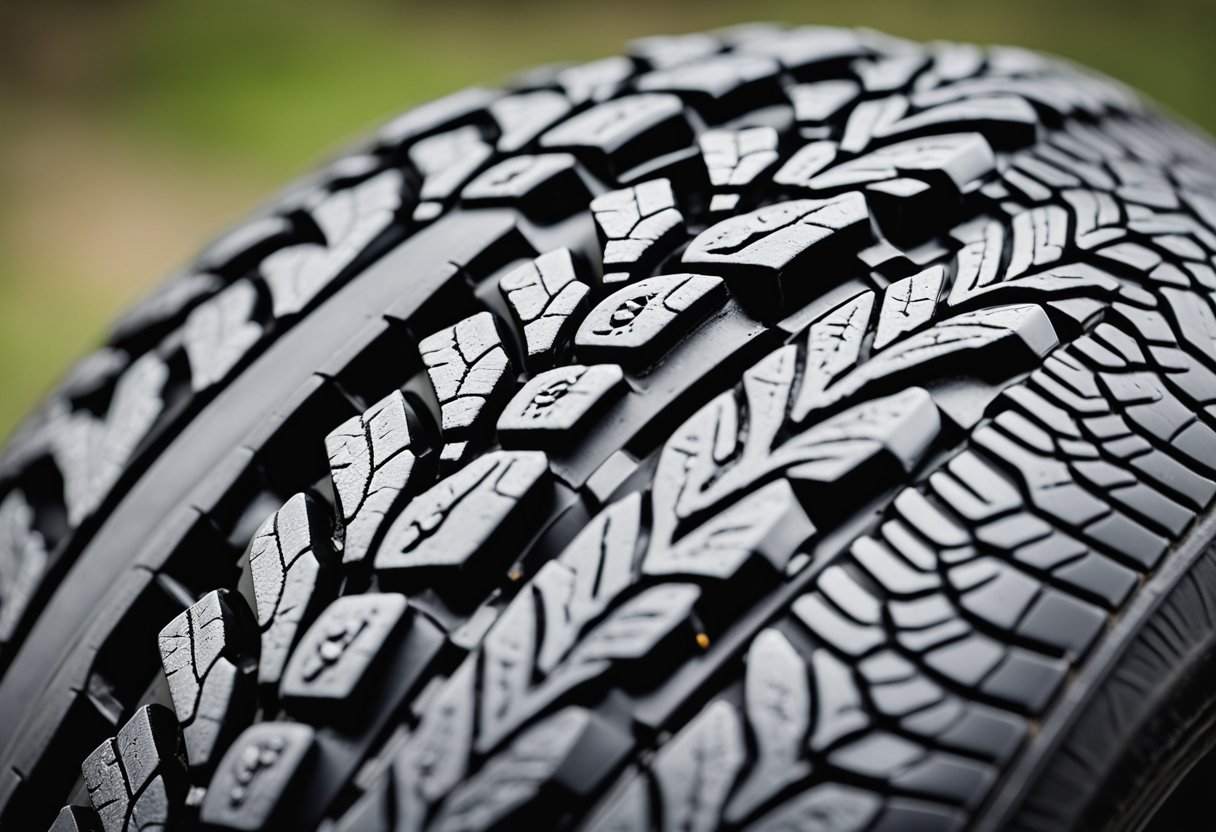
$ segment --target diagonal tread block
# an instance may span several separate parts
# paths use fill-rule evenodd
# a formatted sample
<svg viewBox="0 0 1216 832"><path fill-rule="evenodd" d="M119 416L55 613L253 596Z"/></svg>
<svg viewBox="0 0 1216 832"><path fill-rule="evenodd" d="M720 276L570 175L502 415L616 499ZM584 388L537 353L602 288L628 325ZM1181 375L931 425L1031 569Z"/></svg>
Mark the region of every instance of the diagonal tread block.
<svg viewBox="0 0 1216 832"><path fill-rule="evenodd" d="M489 764L455 790L434 821L433 828L441 832L474 832L496 828L521 807L537 800L543 792L549 792L549 799L588 796L620 762L632 745L631 739L592 712L581 708L567 707L526 730L513 742L507 751L493 758Z"/></svg>
<svg viewBox="0 0 1216 832"><path fill-rule="evenodd" d="M513 156L497 163L478 175L462 189L461 198L463 205L478 205L516 207L528 216L549 221L567 216L585 204L588 195L586 188L578 174L576 160L572 155L564 153Z"/></svg>
<svg viewBox="0 0 1216 832"><path fill-rule="evenodd" d="M765 561L774 573L781 573L797 549L814 534L815 528L796 498L788 482L782 479L760 488L671 545L651 548L642 566L647 575L697 575L727 580L737 575L746 564L754 559Z"/></svg>
<svg viewBox="0 0 1216 832"><path fill-rule="evenodd" d="M690 103L718 115L748 105L752 106L774 95L775 82L779 69L778 64L770 58L743 54L726 54L709 56L667 68L656 69L639 77L636 82L638 89L649 93L676 93L689 99Z"/></svg>
<svg viewBox="0 0 1216 832"><path fill-rule="evenodd" d="M388 170L352 187L327 195L310 213L324 239L323 243L303 243L276 251L262 261L260 273L271 294L274 318L281 318L299 313L347 269L373 240L390 225L403 203L404 180L400 171Z"/></svg>
<svg viewBox="0 0 1216 832"><path fill-rule="evenodd" d="M333 712L331 707L339 703L357 704L354 699L396 631L405 624L408 606L405 596L391 593L365 593L336 599L316 619L297 645L285 670L281 686L281 697L290 709L308 713L310 705L321 706L317 713Z"/></svg>
<svg viewBox="0 0 1216 832"><path fill-rule="evenodd" d="M883 147L833 167L809 180L808 187L817 190L852 188L869 183L909 176L923 179L932 184L948 187L957 195L971 184L995 170L996 162L992 149L984 137L975 132L933 136L901 142Z"/></svg>
<svg viewBox="0 0 1216 832"><path fill-rule="evenodd" d="M627 277L647 270L669 251L684 230L684 218L677 208L670 180L661 178L597 196L590 204L603 249L602 259L605 283L619 282Z"/></svg>
<svg viewBox="0 0 1216 832"><path fill-rule="evenodd" d="M676 274L647 278L620 289L599 303L586 317L575 335L575 348L579 358L613 360L634 365L649 363L660 357L687 330L687 326L725 303L727 294L721 278L695 274Z"/></svg>
<svg viewBox="0 0 1216 832"><path fill-rule="evenodd" d="M595 414L623 392L625 387L624 376L619 366L603 364L590 366L573 365L556 368L537 375L526 384L507 405L498 420L497 431L502 441L514 445L533 446L543 444L571 444L587 428L587 424Z"/></svg>
<svg viewBox="0 0 1216 832"><path fill-rule="evenodd" d="M419 343L419 350L441 408L442 431L445 442L461 441L474 433L481 423L488 404L504 393L510 381L510 364L491 312L481 312L424 338Z"/></svg>
<svg viewBox="0 0 1216 832"><path fill-rule="evenodd" d="M751 184L778 161L778 133L774 128L761 126L734 130L718 129L708 130L701 134L698 140L709 175L711 184L716 188L741 188Z"/></svg>
<svg viewBox="0 0 1216 832"><path fill-rule="evenodd" d="M505 274L500 280L499 287L516 320L523 328L527 365L532 372L545 369L555 363L566 348L578 322L577 318L591 289L578 278L570 249L562 248L545 253Z"/></svg>
<svg viewBox="0 0 1216 832"><path fill-rule="evenodd" d="M97 812L104 832L131 832L151 828L171 828L175 825L185 793L185 777L176 755L178 739L176 718L168 708L154 704L141 707L113 738L106 740L85 759L81 770L90 801Z"/></svg>
<svg viewBox="0 0 1216 832"><path fill-rule="evenodd" d="M256 636L232 605L243 605L243 599L226 591L211 591L163 628L158 640L162 663L178 721L182 726L187 758L192 769L206 771L214 764L215 758L234 737L242 722L252 716L255 696L253 681L245 666L256 652Z"/></svg>
<svg viewBox="0 0 1216 832"><path fill-rule="evenodd" d="M825 200L796 200L778 203L723 220L700 234L689 245L681 258L684 264L724 276L744 302L767 312L775 312L797 298L805 297L817 289L823 278L813 273L829 272L827 279L833 279L848 263L848 258L874 239L864 197L857 191Z"/></svg>
<svg viewBox="0 0 1216 832"><path fill-rule="evenodd" d="M498 451L484 455L412 500L391 525L375 557L375 567L378 572L440 568L462 570L491 550L501 553L510 551L496 535L503 524L517 516L533 522L538 518L527 516L531 499L539 495L548 476L548 460L544 453L533 451Z"/></svg>
<svg viewBox="0 0 1216 832"><path fill-rule="evenodd" d="M64 500L69 525L76 526L96 510L117 482L142 441L150 432L164 409L164 393L170 374L168 365L154 353L148 353L131 364L117 380L112 398L104 419L96 418L85 409L68 414L51 439L51 453L64 478Z"/></svg>
<svg viewBox="0 0 1216 832"><path fill-rule="evenodd" d="M641 162L691 143L692 135L683 113L683 104L677 96L663 93L643 93L623 97L597 104L550 129L540 139L541 146L548 149L569 150L591 156L591 161L606 165L613 173L622 174Z"/></svg>
<svg viewBox="0 0 1216 832"><path fill-rule="evenodd" d="M880 350L902 337L919 330L928 325L936 312L938 300L945 278L945 268L941 266L933 266L889 285L885 291L872 347L875 351Z"/></svg>
<svg viewBox="0 0 1216 832"><path fill-rule="evenodd" d="M206 390L224 380L238 363L250 352L262 337L264 331L262 325L253 317L258 298L257 288L249 280L240 280L197 306L189 314L183 328L183 346L191 371L191 385L195 392Z"/></svg>
<svg viewBox="0 0 1216 832"><path fill-rule="evenodd" d="M62 808L47 832L103 832L100 819L94 810L80 806L70 805Z"/></svg>
<svg viewBox="0 0 1216 832"><path fill-rule="evenodd" d="M435 207L449 199L493 156L493 148L483 139L480 129L471 124L448 132L424 138L412 145L409 151L409 158L422 178L419 198L423 201L415 211L415 219L426 219L431 212L437 213Z"/></svg>
<svg viewBox="0 0 1216 832"><path fill-rule="evenodd" d="M35 527L35 515L24 494L19 490L13 490L0 501L0 644L9 640L18 626L48 565L48 554L45 539Z"/></svg>
<svg viewBox="0 0 1216 832"><path fill-rule="evenodd" d="M261 634L261 649L258 668L258 680L264 685L277 685L291 649L304 628L319 611L332 590L334 555L330 542L329 533L319 507L310 497L300 493L292 497L260 527L250 546L249 563L254 592L256 617Z"/></svg>
<svg viewBox="0 0 1216 832"><path fill-rule="evenodd" d="M408 487L415 463L404 395L397 389L359 416L353 417L328 435L325 442L338 510L343 526L343 562L347 564L363 562L381 532L386 516Z"/></svg>

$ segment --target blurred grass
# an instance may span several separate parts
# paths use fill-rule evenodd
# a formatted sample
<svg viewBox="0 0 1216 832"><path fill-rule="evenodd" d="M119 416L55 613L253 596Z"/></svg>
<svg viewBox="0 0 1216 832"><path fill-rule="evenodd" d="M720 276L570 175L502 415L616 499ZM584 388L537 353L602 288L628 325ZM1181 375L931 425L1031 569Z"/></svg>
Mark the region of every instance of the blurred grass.
<svg viewBox="0 0 1216 832"><path fill-rule="evenodd" d="M687 0L582 4L550 1L399 3L377 0L324 3L304 0L176 0L170 3L43 0L20 5L0 0L0 255L0 435L4 435L71 360L102 338L109 319L277 184L308 167L342 139L414 103L475 83L488 84L534 64L612 55L632 36L710 28L755 19L869 26L906 37L1020 44L1068 57L1123 79L1209 130L1215 130L1216 3L1211 0L1024 0L1000 5L972 0L753 0Z"/></svg>

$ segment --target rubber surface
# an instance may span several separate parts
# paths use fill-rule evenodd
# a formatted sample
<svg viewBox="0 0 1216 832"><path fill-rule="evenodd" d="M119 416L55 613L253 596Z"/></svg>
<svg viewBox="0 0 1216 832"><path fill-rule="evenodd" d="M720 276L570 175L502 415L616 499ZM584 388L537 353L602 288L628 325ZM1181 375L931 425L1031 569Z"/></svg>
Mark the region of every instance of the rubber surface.
<svg viewBox="0 0 1216 832"><path fill-rule="evenodd" d="M125 318L12 438L0 461L0 817L4 829L477 830L496 828L735 830L1056 829L1142 821L1210 743L1215 595L1210 508L1216 489L1216 149L1117 83L1018 49L914 44L865 31L760 26L634 42L626 57L532 72L499 91L468 90L408 112L218 241Z"/></svg>

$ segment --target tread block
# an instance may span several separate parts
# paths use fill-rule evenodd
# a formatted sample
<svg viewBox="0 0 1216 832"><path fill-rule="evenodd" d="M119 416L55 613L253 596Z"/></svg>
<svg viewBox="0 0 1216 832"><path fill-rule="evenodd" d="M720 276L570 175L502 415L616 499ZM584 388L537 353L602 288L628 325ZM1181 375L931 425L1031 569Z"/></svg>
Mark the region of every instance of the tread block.
<svg viewBox="0 0 1216 832"><path fill-rule="evenodd" d="M436 704L424 713L416 729L394 757L392 775L396 800L396 822L393 829L411 831L423 829L428 808L448 794L459 784L467 772L475 722L476 701L473 686L476 680L473 662L465 661L455 670L438 691Z"/></svg>
<svg viewBox="0 0 1216 832"><path fill-rule="evenodd" d="M210 783L200 810L200 819L211 827L248 832L271 828L290 814L292 801L300 789L315 743L315 730L303 723L263 722L247 728L226 753Z"/></svg>
<svg viewBox="0 0 1216 832"><path fill-rule="evenodd" d="M880 350L902 337L920 330L931 321L936 311L938 300L945 278L945 268L941 266L932 266L915 274L891 284L885 290L872 349Z"/></svg>
<svg viewBox="0 0 1216 832"><path fill-rule="evenodd" d="M814 141L802 146L774 173L772 178L774 183L781 186L809 188L812 180L822 171L833 163L837 157L838 147L834 141Z"/></svg>
<svg viewBox="0 0 1216 832"><path fill-rule="evenodd" d="M814 484L840 486L844 477L880 458L909 472L940 431L940 417L928 392L915 386L897 394L867 401L804 430L784 433L787 407L795 377L797 349L792 344L772 353L743 374L744 410L732 390L719 395L685 422L664 445L654 477L654 524L652 548L674 540L677 523L741 497L777 472L813 491ZM823 503L821 492L810 504ZM759 527L748 531L766 537ZM721 462L732 458L737 461L727 466Z"/></svg>
<svg viewBox="0 0 1216 832"><path fill-rule="evenodd" d="M693 135L683 114L683 104L676 95L658 93L648 93L623 97L597 104L550 129L541 138L542 148L568 150L590 156L590 160L608 168L613 173L620 174L649 159L689 145Z"/></svg>
<svg viewBox="0 0 1216 832"><path fill-rule="evenodd" d="M555 80L573 104L580 105L589 102L601 102L615 95L636 69L632 60L623 56L612 56L607 58L568 67L557 73Z"/></svg>
<svg viewBox="0 0 1216 832"><path fill-rule="evenodd" d="M626 50L629 55L653 69L661 69L679 65L711 55L721 50L722 44L715 36L701 33L649 36L636 39L629 42Z"/></svg>
<svg viewBox="0 0 1216 832"><path fill-rule="evenodd" d="M549 674L573 647L584 626L603 612L633 581L634 563L640 529L641 497L635 493L611 504L591 520L557 558L541 567L534 581L545 624L536 659L537 668Z"/></svg>
<svg viewBox="0 0 1216 832"><path fill-rule="evenodd" d="M943 189L945 199L955 199L973 184L994 171L996 163L992 148L982 135L975 133L955 133L905 141L883 147L836 166L814 177L808 184L813 189L855 188L859 185L904 177L913 177Z"/></svg>
<svg viewBox="0 0 1216 832"><path fill-rule="evenodd" d="M546 371L529 380L506 406L497 423L497 431L501 440L514 446L536 446L556 444L568 444L576 440L592 417L625 391L624 375L617 365L571 365Z"/></svg>
<svg viewBox="0 0 1216 832"><path fill-rule="evenodd" d="M867 94L874 95L895 92L908 86L921 70L925 68L930 58L925 54L911 53L856 61L851 65Z"/></svg>
<svg viewBox="0 0 1216 832"><path fill-rule="evenodd" d="M237 364L251 351L263 336L263 326L253 318L258 300L257 288L249 280L240 280L197 306L190 313L183 328L183 346L190 368L192 389L197 393L214 386L225 379Z"/></svg>
<svg viewBox="0 0 1216 832"><path fill-rule="evenodd" d="M578 173L576 160L572 155L563 153L513 156L503 160L476 176L461 192L462 203L466 205L502 205L516 207L528 216L541 220L554 220L567 216L586 203L589 194Z"/></svg>
<svg viewBox="0 0 1216 832"><path fill-rule="evenodd" d="M743 108L752 108L762 101L776 97L776 77L780 68L776 62L766 57L742 54L723 54L709 57L646 73L637 79L636 84L639 90L650 93L676 93L688 99L691 104L701 107L719 117Z"/></svg>
<svg viewBox="0 0 1216 832"><path fill-rule="evenodd" d="M466 122L484 112L488 106L501 96L497 92L475 87L457 92L412 109L389 122L378 131L377 138L381 145L388 147L404 144L451 126Z"/></svg>
<svg viewBox="0 0 1216 832"><path fill-rule="evenodd" d="M744 687L745 713L756 751L757 761L744 770L741 782L728 803L724 816L730 823L739 823L779 791L808 774L811 766L802 756L812 714L809 670L805 662L783 634L773 627L760 632L752 641L747 654Z"/></svg>
<svg viewBox="0 0 1216 832"><path fill-rule="evenodd" d="M256 647L256 636L232 605L245 603L239 596L220 590L210 592L163 628L158 640L162 663L178 721L182 726L187 759L191 768L198 771L209 771L217 756L233 739L241 726L253 714L255 691L251 673Z"/></svg>
<svg viewBox="0 0 1216 832"><path fill-rule="evenodd" d="M1035 359L1040 359L1058 345L1057 335L1047 315L1039 305L1022 304L987 308L946 319L887 348L842 377L824 395L827 401L837 401L852 395L871 384L899 372L910 378L944 361L970 357L969 366L980 368L991 365L977 356L994 354L1002 357L998 364L1001 376L1007 376L1014 367L1024 367Z"/></svg>
<svg viewBox="0 0 1216 832"><path fill-rule="evenodd" d="M217 275L204 272L195 272L174 279L156 290L118 320L110 332L110 340L117 343L155 338L168 332L198 303L218 292L225 284Z"/></svg>
<svg viewBox="0 0 1216 832"><path fill-rule="evenodd" d="M1059 260L1063 254L1067 241L1068 212L1060 206L1052 205L1034 208L1014 216L1012 223L1012 253L1005 274L1006 280L1015 279L1034 267L1045 266Z"/></svg>
<svg viewBox="0 0 1216 832"><path fill-rule="evenodd" d="M256 219L246 225L242 225L224 234L207 245L196 259L194 266L199 271L212 272L234 276L250 266L254 260L284 243L292 235L294 228L290 217L271 215Z"/></svg>
<svg viewBox="0 0 1216 832"><path fill-rule="evenodd" d="M99 393L106 387L111 384L130 363L130 355L124 350L107 347L103 347L93 351L71 370L59 385L59 394L69 399L80 400Z"/></svg>
<svg viewBox="0 0 1216 832"><path fill-rule="evenodd" d="M522 733L506 751L494 756L480 771L456 789L438 813L431 827L441 832L478 832L498 827L522 807L530 803L567 802L590 795L633 747L633 739L584 708L568 707L542 720Z"/></svg>
<svg viewBox="0 0 1216 832"><path fill-rule="evenodd" d="M786 69L796 74L822 65L865 56L871 52L856 31L825 27L804 26L785 30L779 30L746 41L738 47L743 52L765 55L775 59Z"/></svg>
<svg viewBox="0 0 1216 832"><path fill-rule="evenodd" d="M676 206L670 182L666 179L655 179L632 187L603 194L592 200L590 207L594 216L603 250L604 283L627 281L630 276L646 271L668 252L683 232L684 218Z"/></svg>
<svg viewBox="0 0 1216 832"><path fill-rule="evenodd" d="M517 321L523 328L528 369L533 372L545 369L556 363L568 344L590 290L588 286L578 279L570 249L561 248L541 255L509 272L500 279L499 287Z"/></svg>
<svg viewBox="0 0 1216 832"><path fill-rule="evenodd" d="M345 422L326 437L326 446L337 505L344 529L343 562L349 564L361 562L367 557L379 535L385 518L407 488L415 463L405 401L401 391L394 391L364 413Z"/></svg>
<svg viewBox="0 0 1216 832"><path fill-rule="evenodd" d="M48 554L43 536L34 526L34 512L21 490L12 490L0 503L0 645L9 640L18 626L47 567Z"/></svg>
<svg viewBox="0 0 1216 832"><path fill-rule="evenodd" d="M255 611L262 639L257 678L264 685L277 685L291 650L302 631L321 609L332 590L333 568L336 558L329 541L329 533L319 507L301 492L291 498L260 527L250 546L249 563L255 598Z"/></svg>
<svg viewBox="0 0 1216 832"><path fill-rule="evenodd" d="M661 795L663 828L695 830L699 832L711 832L718 827L718 821L730 790L746 761L746 748L741 724L735 708L726 701L717 700L707 707L661 749L651 767Z"/></svg>
<svg viewBox="0 0 1216 832"><path fill-rule="evenodd" d="M391 525L375 557L375 568L380 572L426 569L457 569L467 574L471 564L493 551L503 555L508 554L499 529L513 518L540 520L529 516L529 505L532 499L539 496L548 477L548 462L545 454L534 451L498 451L484 455L413 499Z"/></svg>
<svg viewBox="0 0 1216 832"><path fill-rule="evenodd" d="M933 106L880 127L874 132L881 138L894 138L963 129L979 132L995 147L1002 150L1011 150L1033 144L1037 141L1040 120L1032 105L1022 98L1010 96L973 97L972 98Z"/></svg>
<svg viewBox="0 0 1216 832"><path fill-rule="evenodd" d="M170 710L158 705L148 705L139 709L114 737L105 741L86 758L81 769L91 804L98 814L104 832L132 832L152 828L173 828L185 793L186 783L184 773L176 756L178 737L176 719Z"/></svg>
<svg viewBox="0 0 1216 832"><path fill-rule="evenodd" d="M811 83L797 84L787 89L787 94L794 108L795 120L801 124L817 125L827 122L856 100L861 91L860 85L855 81L848 79L834 79Z"/></svg>
<svg viewBox="0 0 1216 832"><path fill-rule="evenodd" d="M850 786L833 783L821 783L804 790L789 801L772 810L748 828L750 832L781 832L792 829L813 829L817 826L834 830L867 830L883 805L882 799L874 793ZM896 826L891 829L906 829L915 828Z"/></svg>
<svg viewBox="0 0 1216 832"><path fill-rule="evenodd" d="M831 384L857 365L861 352L862 342L868 331L874 302L874 294L868 291L857 295L833 309L812 324L808 329L804 378L792 411L793 419L800 420L814 409L818 401L825 398L825 392Z"/></svg>
<svg viewBox="0 0 1216 832"><path fill-rule="evenodd" d="M754 560L765 561L775 574L781 574L797 549L815 533L815 526L806 515L787 480L777 480L746 496L730 507L671 545L652 544L642 566L647 575L695 575L727 580L735 577L746 564Z"/></svg>
<svg viewBox="0 0 1216 832"><path fill-rule="evenodd" d="M262 261L260 273L271 294L274 318L280 318L301 312L351 265L367 246L389 226L405 201L403 176L398 171L388 170L352 187L329 194L310 213L323 237L324 243L304 243L275 251Z"/></svg>
<svg viewBox="0 0 1216 832"><path fill-rule="evenodd" d="M487 109L501 131L495 146L500 153L516 153L531 144L546 130L566 116L571 110L571 102L564 94L551 90L540 90L532 92L525 92L503 97L491 103Z"/></svg>
<svg viewBox="0 0 1216 832"><path fill-rule="evenodd" d="M712 185L716 188L740 188L751 184L778 161L778 133L773 127L751 127L738 130L714 129L703 132L698 139Z"/></svg>
<svg viewBox="0 0 1216 832"><path fill-rule="evenodd" d="M441 428L445 442L461 441L473 434L481 426L487 406L503 395L511 382L509 362L491 312L481 312L424 338L419 343L419 351L441 407Z"/></svg>
<svg viewBox="0 0 1216 832"><path fill-rule="evenodd" d="M295 649L283 675L281 697L290 709L307 713L311 710L334 715L348 707L358 707L355 698L363 682L397 630L405 624L408 605L405 596L389 593L366 593L337 598L318 616ZM345 703L345 708L333 709L340 703Z"/></svg>
<svg viewBox="0 0 1216 832"><path fill-rule="evenodd" d="M93 809L80 806L70 805L62 808L47 832L104 832L100 819Z"/></svg>
<svg viewBox="0 0 1216 832"><path fill-rule="evenodd" d="M952 211L954 206L948 202L943 205L940 192L922 180L910 178L900 178L871 184L866 187L866 194L880 226L889 239L902 244L912 245L932 236L939 217Z"/></svg>
<svg viewBox="0 0 1216 832"><path fill-rule="evenodd" d="M727 295L721 278L694 274L676 274L647 278L620 289L598 304L586 317L575 335L575 349L580 358L615 360L635 366L652 362L662 356L690 325L725 303Z"/></svg>
<svg viewBox="0 0 1216 832"><path fill-rule="evenodd" d="M104 420L95 417L85 410L78 410L66 416L51 439L51 453L64 479L64 498L69 526L77 526L97 509L121 476L140 443L151 430L164 408L163 393L169 378L169 367L153 352L136 360L118 379Z"/></svg>
<svg viewBox="0 0 1216 832"><path fill-rule="evenodd" d="M818 287L804 275L810 263L822 270L856 252L873 240L868 209L861 193L852 192L826 200L797 200L779 203L726 219L698 235L681 256L684 264L725 276L737 296L764 312L776 312L794 299L806 297Z"/></svg>
<svg viewBox="0 0 1216 832"><path fill-rule="evenodd" d="M420 221L432 218L442 211L443 204L457 193L460 189L494 154L493 148L483 138L479 128L469 125L448 132L428 137L417 142L409 148L409 159L423 179L419 195L421 202L415 210L414 219Z"/></svg>

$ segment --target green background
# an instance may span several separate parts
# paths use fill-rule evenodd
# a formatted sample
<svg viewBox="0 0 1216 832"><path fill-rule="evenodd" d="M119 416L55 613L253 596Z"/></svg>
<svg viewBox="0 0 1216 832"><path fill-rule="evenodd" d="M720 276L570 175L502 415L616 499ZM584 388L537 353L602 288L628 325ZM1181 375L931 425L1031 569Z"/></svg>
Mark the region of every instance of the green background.
<svg viewBox="0 0 1216 832"><path fill-rule="evenodd" d="M974 0L827 0L823 2L727 2L720 0L625 2L492 2L393 3L377 0L322 3L303 0L166 0L162 2L0 0L0 436L5 435L71 361L103 337L108 321L209 238L285 180L305 170L344 138L405 107L470 84L488 84L534 64L614 55L630 37L712 28L752 19L868 26L911 38L1020 44L1067 56L1123 79L1209 130L1216 130L1216 0L1022 0L997 5Z"/></svg>

